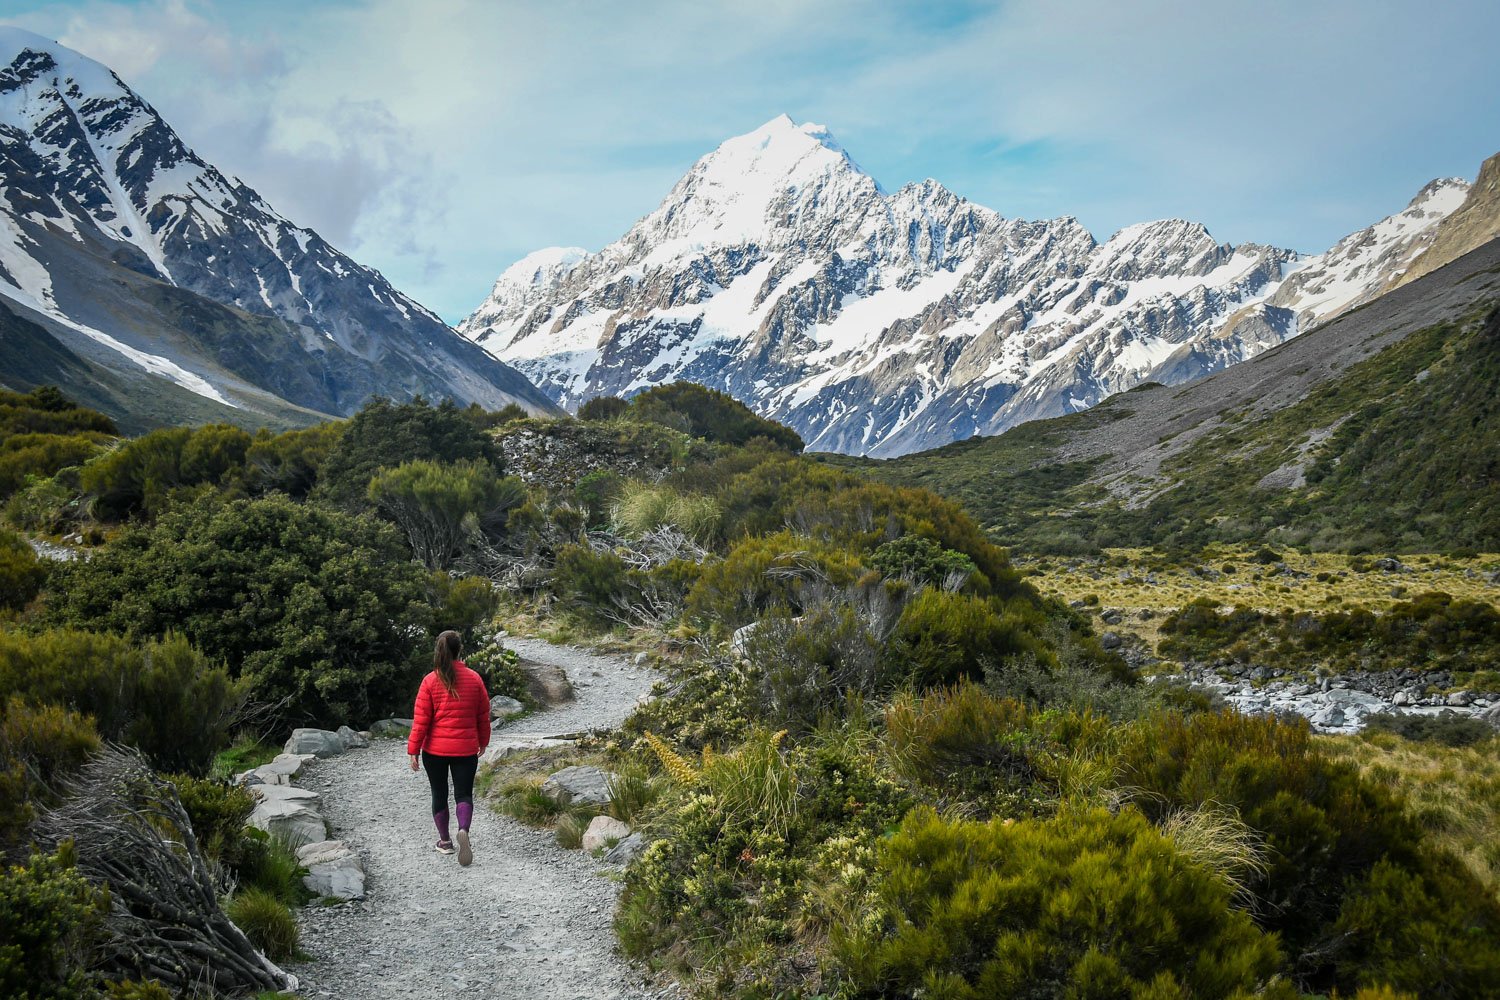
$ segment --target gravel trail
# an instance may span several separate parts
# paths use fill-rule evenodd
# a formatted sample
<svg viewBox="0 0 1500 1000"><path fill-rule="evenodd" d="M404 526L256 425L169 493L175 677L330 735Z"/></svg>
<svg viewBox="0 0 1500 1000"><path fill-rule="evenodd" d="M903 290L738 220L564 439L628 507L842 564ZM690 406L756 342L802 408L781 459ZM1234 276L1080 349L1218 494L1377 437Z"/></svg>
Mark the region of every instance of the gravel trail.
<svg viewBox="0 0 1500 1000"><path fill-rule="evenodd" d="M404 741L387 739L311 765L295 783L320 792L333 835L358 852L367 872L367 899L332 907L311 906L301 912L302 947L314 960L292 966L304 997L377 998L451 996L553 1000L629 1000L656 996L615 952L611 920L619 887L605 876L609 868L581 852L559 849L550 831L536 831L484 808L477 809L473 827L475 863L464 870L453 857L435 853L426 775L409 771ZM624 658L512 637L506 641L527 659L561 666L575 686L576 701L496 729L492 745L618 725L658 676Z"/></svg>

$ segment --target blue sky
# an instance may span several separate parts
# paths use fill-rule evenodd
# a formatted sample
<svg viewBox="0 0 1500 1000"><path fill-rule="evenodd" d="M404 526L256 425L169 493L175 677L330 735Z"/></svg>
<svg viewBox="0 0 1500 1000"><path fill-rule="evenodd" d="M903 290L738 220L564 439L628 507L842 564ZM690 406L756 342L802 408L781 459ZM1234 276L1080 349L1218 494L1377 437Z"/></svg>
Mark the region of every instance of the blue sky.
<svg viewBox="0 0 1500 1000"><path fill-rule="evenodd" d="M1255 241L1314 251L1400 207L1430 178L1474 175L1482 158L1500 150L1500 70L1493 54L1500 4L1465 0L1320 0L1244 2L1139 0L968 2L556 0L137 0L0 0L0 21L30 27L108 64L162 112L194 149L251 184L293 221L312 227L453 322L480 303L497 273L524 253L548 245L604 246L650 210L699 155L781 113L827 125L856 161L890 190L927 177L1010 217L1076 216L1100 238L1129 223L1174 216L1203 221L1222 242Z"/></svg>

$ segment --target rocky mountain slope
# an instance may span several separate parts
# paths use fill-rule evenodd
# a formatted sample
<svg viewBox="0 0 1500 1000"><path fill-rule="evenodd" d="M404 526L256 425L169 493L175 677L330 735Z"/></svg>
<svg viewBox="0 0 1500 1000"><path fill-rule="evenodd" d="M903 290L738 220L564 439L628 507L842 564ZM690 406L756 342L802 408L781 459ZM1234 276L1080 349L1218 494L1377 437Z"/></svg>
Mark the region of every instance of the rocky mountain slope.
<svg viewBox="0 0 1500 1000"><path fill-rule="evenodd" d="M1074 219L1016 221L969 202L930 180L889 193L857 166L826 129L781 118L725 143L694 165L654 211L597 254L575 248L542 250L508 269L460 330L495 356L514 364L564 406L684 378L720 389L796 429L814 450L889 456L1001 430L1025 421L1080 410L1144 381L1185 382L1251 357L1376 293L1425 246L1433 227L1464 200L1464 181L1434 181L1404 210L1311 259L1270 246L1218 244L1201 224L1169 219L1126 228L1101 244Z"/></svg>
<svg viewBox="0 0 1500 1000"><path fill-rule="evenodd" d="M1027 549L1079 551L1099 545L1201 544L1209 541L1292 542L1323 550L1383 551L1392 549L1500 551L1500 240L1493 240L1457 260L1274 349L1209 377L1176 388L1147 383L1090 410L888 461L838 460L889 481L924 485L959 500L1004 540Z"/></svg>
<svg viewBox="0 0 1500 1000"><path fill-rule="evenodd" d="M1442 221L1433 234L1428 248L1406 273L1397 278L1398 284L1410 281L1439 268L1493 239L1500 238L1500 153L1483 162L1476 180L1463 204Z"/></svg>
<svg viewBox="0 0 1500 1000"><path fill-rule="evenodd" d="M316 234L281 217L255 191L198 157L154 110L106 67L54 42L18 29L0 27L0 308L15 320L36 325L81 363L108 371L132 395L160 401L186 391L230 416L304 422L319 414L349 414L371 395L449 397L497 408L514 401L536 412L551 409L551 403L514 370L479 351L374 271L346 257ZM91 383L63 366L37 376L57 382L83 402L108 406Z"/></svg>

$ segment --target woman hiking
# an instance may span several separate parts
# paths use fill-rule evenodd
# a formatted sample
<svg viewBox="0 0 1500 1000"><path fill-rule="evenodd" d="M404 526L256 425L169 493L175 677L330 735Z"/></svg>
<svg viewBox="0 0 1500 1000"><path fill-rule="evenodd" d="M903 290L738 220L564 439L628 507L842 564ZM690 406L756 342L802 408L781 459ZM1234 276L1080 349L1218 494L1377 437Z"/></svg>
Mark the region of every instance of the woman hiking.
<svg viewBox="0 0 1500 1000"><path fill-rule="evenodd" d="M450 836L448 804L449 777L451 772L458 821L457 848L459 864L466 867L473 861L469 833L473 810L473 788L479 756L490 743L490 700L482 678L458 659L461 649L461 636L451 629L437 636L433 670L424 677L415 700L414 719L407 746L411 769L416 772L420 758L431 787L433 817L439 837L435 847L441 854L454 854L454 844Z"/></svg>

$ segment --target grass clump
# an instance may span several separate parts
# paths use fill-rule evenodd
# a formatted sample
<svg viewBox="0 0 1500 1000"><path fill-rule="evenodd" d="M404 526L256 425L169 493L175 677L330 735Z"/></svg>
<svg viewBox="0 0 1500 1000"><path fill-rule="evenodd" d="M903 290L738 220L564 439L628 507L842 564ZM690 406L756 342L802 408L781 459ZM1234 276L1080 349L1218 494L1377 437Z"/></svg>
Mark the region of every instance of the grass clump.
<svg viewBox="0 0 1500 1000"><path fill-rule="evenodd" d="M295 956L299 940L299 932L295 916L281 900L271 893L259 888L249 888L235 895L227 904L226 911L231 920L240 928L255 946L274 961Z"/></svg>

